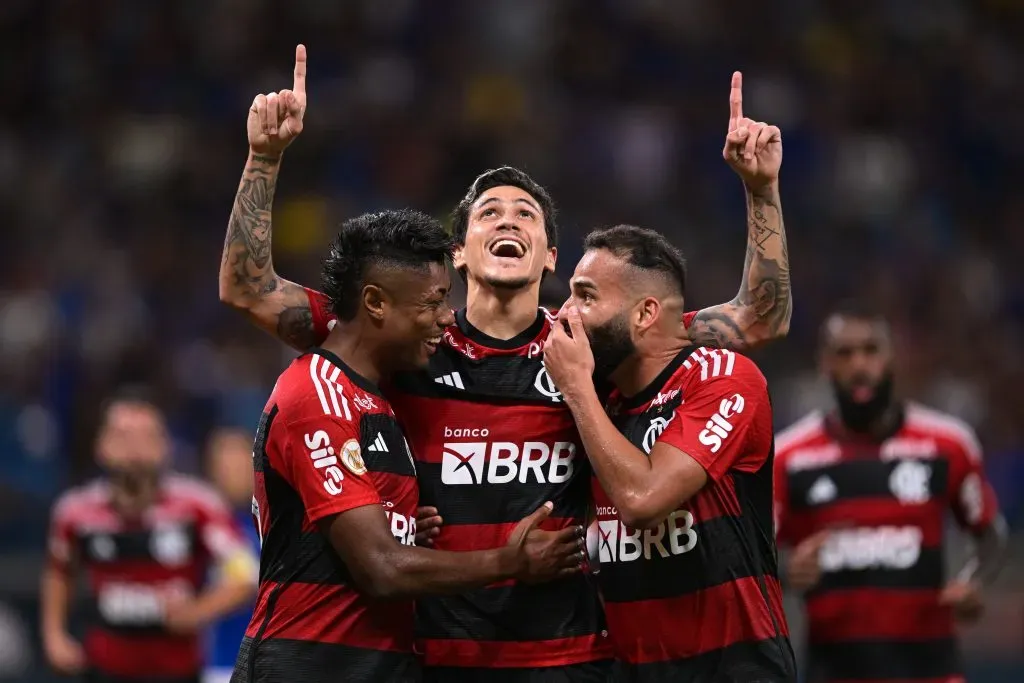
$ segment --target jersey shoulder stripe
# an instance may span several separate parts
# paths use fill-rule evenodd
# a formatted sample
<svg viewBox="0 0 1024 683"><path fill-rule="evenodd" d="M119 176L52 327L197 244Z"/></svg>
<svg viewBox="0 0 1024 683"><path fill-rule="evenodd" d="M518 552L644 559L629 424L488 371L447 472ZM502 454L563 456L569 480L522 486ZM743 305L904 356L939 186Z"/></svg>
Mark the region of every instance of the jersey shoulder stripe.
<svg viewBox="0 0 1024 683"><path fill-rule="evenodd" d="M972 461L977 462L983 460L982 448L974 430L969 426L967 422L953 415L936 410L917 403L909 402L906 407L905 416L907 428L918 429L952 441L962 447Z"/></svg>

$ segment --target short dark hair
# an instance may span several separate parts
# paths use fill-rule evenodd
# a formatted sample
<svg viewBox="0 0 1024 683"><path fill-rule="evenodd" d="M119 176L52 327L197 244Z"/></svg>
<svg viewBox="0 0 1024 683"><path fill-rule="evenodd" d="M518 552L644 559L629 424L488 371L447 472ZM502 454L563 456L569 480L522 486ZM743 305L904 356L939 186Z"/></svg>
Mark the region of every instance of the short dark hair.
<svg viewBox="0 0 1024 683"><path fill-rule="evenodd" d="M464 244L468 228L469 216L472 206L485 192L496 187L507 186L517 187L531 195L542 209L546 234L549 248L558 247L557 209L548 191L523 171L509 166L486 171L476 178L469 188L466 194L452 212L452 233L457 243Z"/></svg>
<svg viewBox="0 0 1024 683"><path fill-rule="evenodd" d="M355 317L367 274L372 267L422 268L434 263L445 265L453 253L454 243L438 221L423 213L407 209L399 209L364 214L346 221L333 241L322 264L321 287L331 303L332 310L340 320L347 321Z"/></svg>
<svg viewBox="0 0 1024 683"><path fill-rule="evenodd" d="M140 384L123 385L116 389L104 399L100 406L99 420L101 425L105 425L110 412L115 406L122 405L140 406L150 409L158 414L163 418L164 414L163 409L148 386Z"/></svg>
<svg viewBox="0 0 1024 683"><path fill-rule="evenodd" d="M819 330L819 343L823 348L829 339L828 322L834 318L839 318L864 322L881 325L889 333L889 325L887 319L879 308L865 301L857 299L846 299L831 307L828 313L822 320Z"/></svg>
<svg viewBox="0 0 1024 683"><path fill-rule="evenodd" d="M630 225L619 225L609 228L594 230L585 237L584 250L605 249L639 270L656 272L662 275L677 287L679 295L685 295L686 283L686 265L684 255L661 234L655 231Z"/></svg>

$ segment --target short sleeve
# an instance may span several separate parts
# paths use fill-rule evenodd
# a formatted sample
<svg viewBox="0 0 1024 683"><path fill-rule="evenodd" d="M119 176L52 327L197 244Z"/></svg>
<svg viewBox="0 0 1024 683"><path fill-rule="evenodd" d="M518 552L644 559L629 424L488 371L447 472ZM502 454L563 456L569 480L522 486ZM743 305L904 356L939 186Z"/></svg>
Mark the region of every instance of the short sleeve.
<svg viewBox="0 0 1024 683"><path fill-rule="evenodd" d="M219 494L211 490L209 498L202 506L200 539L208 555L225 573L241 578L254 580L258 572L258 561L240 526Z"/></svg>
<svg viewBox="0 0 1024 683"><path fill-rule="evenodd" d="M330 308L330 302L326 295L319 291L308 288L304 288L309 301L313 324L316 340L315 345L319 346L326 339L331 328L336 319Z"/></svg>
<svg viewBox="0 0 1024 683"><path fill-rule="evenodd" d="M998 505L994 491L984 472L981 447L974 432L968 427L964 426L963 433L953 441L949 456L950 460L950 472L948 493L950 506L959 524L964 528L974 532L980 531L992 523L998 513Z"/></svg>
<svg viewBox="0 0 1024 683"><path fill-rule="evenodd" d="M72 499L66 495L57 501L52 510L48 533L48 559L50 566L60 571L67 571L70 567L73 558L74 534Z"/></svg>
<svg viewBox="0 0 1024 683"><path fill-rule="evenodd" d="M692 311L690 312L685 312L683 316L683 321L685 329L689 329L692 324L694 319L699 311Z"/></svg>
<svg viewBox="0 0 1024 683"><path fill-rule="evenodd" d="M311 522L361 506L381 503L379 494L363 463L359 440L358 423L331 415L321 415L299 419L286 425L287 443L282 452L284 474L300 497Z"/></svg>
<svg viewBox="0 0 1024 683"><path fill-rule="evenodd" d="M771 412L766 384L763 376L751 360L732 351L700 349L687 362L695 366L683 391L683 401L676 410L658 440L679 449L697 461L706 471L710 479L717 482L731 469L756 472L767 459L771 442Z"/></svg>

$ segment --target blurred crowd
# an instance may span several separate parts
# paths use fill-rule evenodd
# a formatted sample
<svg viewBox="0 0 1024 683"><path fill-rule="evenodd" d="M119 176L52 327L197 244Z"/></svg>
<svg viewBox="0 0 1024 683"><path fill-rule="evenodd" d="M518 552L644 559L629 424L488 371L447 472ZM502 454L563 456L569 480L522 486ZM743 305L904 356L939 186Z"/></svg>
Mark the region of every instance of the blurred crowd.
<svg viewBox="0 0 1024 683"><path fill-rule="evenodd" d="M252 429L274 378L292 355L218 303L216 280L224 229L246 152L245 113L255 93L290 87L294 45L303 41L309 49L309 106L304 134L286 154L275 206L274 256L279 273L315 285L320 254L340 219L371 208L410 205L444 217L479 171L506 163L523 167L551 190L563 213L558 272L563 283L579 256L581 236L594 227L626 221L660 229L682 247L690 262L691 309L731 299L739 285L746 233L742 187L722 160L730 72L744 71L746 114L783 128L782 192L794 282L795 311L789 339L758 354L772 387L780 427L828 398L814 370L816 327L831 304L850 295L864 298L889 315L898 333L900 391L966 419L977 428L1011 525L1024 526L1024 366L1020 350L1024 344L1024 199L1015 186L1024 148L1011 122L1024 120L1024 4L1010 0L702 2L698 0L451 0L441 3L410 0L150 0L6 0L0 4L0 86L8 103L0 114L0 209L6 220L0 266L0 525L31 548L39 545L35 516L61 487L90 474L92 432L100 398L119 384L143 382L157 388L171 415L180 469L202 470L205 439L218 425ZM548 297L557 304L562 293L555 281Z"/></svg>

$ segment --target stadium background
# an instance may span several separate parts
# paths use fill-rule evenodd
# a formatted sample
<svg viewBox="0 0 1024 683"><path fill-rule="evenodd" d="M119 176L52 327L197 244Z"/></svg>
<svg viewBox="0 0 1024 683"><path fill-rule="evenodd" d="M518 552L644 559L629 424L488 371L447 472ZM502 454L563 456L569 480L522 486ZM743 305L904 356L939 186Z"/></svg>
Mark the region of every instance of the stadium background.
<svg viewBox="0 0 1024 683"><path fill-rule="evenodd" d="M704 2L700 0L465 0L428 3L411 0L149 0L4 0L0 5L0 213L4 218L0 284L0 680L49 681L37 647L37 584L49 503L61 488L91 475L91 441L99 398L122 382L146 381L156 387L171 412L177 468L201 473L205 439L217 425L253 426L271 384L291 355L218 303L216 277L225 225L246 152L244 116L254 94L289 87L295 42L309 46L309 104L305 133L286 155L275 207L275 258L279 272L305 283L316 283L318 256L341 217L383 206L411 205L444 216L479 171L505 162L522 166L551 189L562 210L561 281L577 262L581 235L594 226L630 221L665 231L690 258L692 308L731 298L739 280L745 234L742 189L721 159L730 72L743 69L747 115L779 125L784 132L783 196L796 299L790 338L757 355L771 383L780 427L827 396L814 371L815 326L832 301L861 294L890 315L899 336L899 389L975 424L987 450L987 465L1015 534L1009 565L990 597L987 618L965 634L977 682L1024 680L1024 370L1024 224L1020 177L1024 138L1015 132L1024 118L1024 4L1010 0ZM552 280L548 299L560 304L564 285Z"/></svg>

